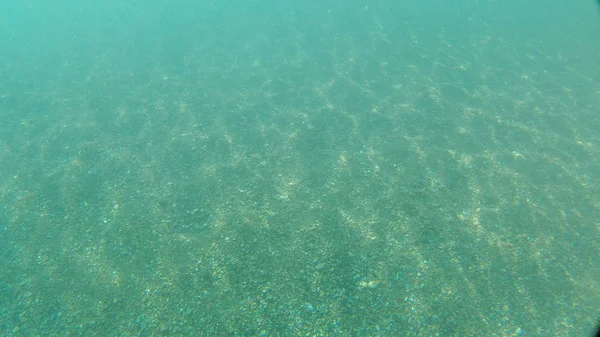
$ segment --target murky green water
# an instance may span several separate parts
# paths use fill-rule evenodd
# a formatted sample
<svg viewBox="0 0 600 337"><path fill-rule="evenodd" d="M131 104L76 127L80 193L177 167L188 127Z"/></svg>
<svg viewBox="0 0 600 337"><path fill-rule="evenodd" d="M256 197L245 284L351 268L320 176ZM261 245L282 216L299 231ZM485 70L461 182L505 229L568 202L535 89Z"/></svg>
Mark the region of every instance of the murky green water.
<svg viewBox="0 0 600 337"><path fill-rule="evenodd" d="M128 3L115 2L46 4L36 2L2 5L0 72L0 335L9 336L579 336L588 332L600 312L600 142L598 45L594 43L600 24L594 3L571 6L555 3L525 7L485 0L462 5L383 2L331 2L308 4L286 2Z"/></svg>

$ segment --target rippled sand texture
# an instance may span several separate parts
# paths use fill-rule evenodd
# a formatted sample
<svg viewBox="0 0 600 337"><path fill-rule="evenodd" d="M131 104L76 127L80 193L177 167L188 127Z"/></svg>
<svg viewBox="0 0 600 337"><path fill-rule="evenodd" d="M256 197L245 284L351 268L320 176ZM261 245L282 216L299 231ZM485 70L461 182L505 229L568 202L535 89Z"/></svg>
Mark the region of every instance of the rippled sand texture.
<svg viewBox="0 0 600 337"><path fill-rule="evenodd" d="M110 40L84 30L52 50L48 63L33 62L35 55L12 64L3 58L0 133L0 335L204 336L564 336L584 334L594 321L600 294L600 222L599 72L589 65L592 53L580 37L557 36L538 22L513 28L520 17L489 17L493 2L463 12L425 10L378 4L289 10L245 7L242 15L217 6L189 14L180 7L173 9L181 17L153 30L143 24L157 13L114 12L120 33ZM221 17L229 26L218 25Z"/></svg>

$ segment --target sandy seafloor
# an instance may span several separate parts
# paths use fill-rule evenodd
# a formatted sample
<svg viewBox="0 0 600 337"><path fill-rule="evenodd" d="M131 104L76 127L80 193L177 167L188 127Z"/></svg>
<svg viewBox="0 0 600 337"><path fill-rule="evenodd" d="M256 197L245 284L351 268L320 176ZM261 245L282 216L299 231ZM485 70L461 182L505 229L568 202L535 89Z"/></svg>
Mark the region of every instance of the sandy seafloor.
<svg viewBox="0 0 600 337"><path fill-rule="evenodd" d="M132 4L100 10L81 4L53 19L54 10L42 6L22 9L38 16L5 22L7 47L0 61L0 336L580 336L587 333L600 311L600 72L596 63L600 48L588 40L600 29L595 8L536 7L499 11L501 3L483 1L461 8L419 8L414 5L339 3L304 8L263 3L227 8L226 4L194 7L155 4L141 11Z"/></svg>

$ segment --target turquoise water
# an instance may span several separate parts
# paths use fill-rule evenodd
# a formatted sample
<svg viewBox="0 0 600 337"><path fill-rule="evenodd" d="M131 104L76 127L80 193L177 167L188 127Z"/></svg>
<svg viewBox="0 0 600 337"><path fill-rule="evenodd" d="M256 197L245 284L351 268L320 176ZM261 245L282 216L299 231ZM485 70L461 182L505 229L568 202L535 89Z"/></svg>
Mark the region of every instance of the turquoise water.
<svg viewBox="0 0 600 337"><path fill-rule="evenodd" d="M569 5L563 1L483 2L331 1L309 3L284 1L196 1L13 2L0 4L0 336L580 336L588 333L600 314L600 121L599 14L595 1Z"/></svg>

